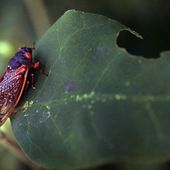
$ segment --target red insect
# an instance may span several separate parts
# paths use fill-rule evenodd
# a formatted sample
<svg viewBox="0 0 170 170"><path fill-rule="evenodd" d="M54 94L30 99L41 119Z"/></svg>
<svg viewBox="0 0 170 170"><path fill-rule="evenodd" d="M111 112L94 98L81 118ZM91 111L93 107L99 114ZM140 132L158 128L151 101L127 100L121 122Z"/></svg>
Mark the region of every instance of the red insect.
<svg viewBox="0 0 170 170"><path fill-rule="evenodd" d="M20 99L23 93L24 89L29 82L28 77L32 76L32 81L33 79L33 73L32 71L40 66L40 62L33 62L32 59L32 52L33 48L21 47L17 53L9 60L8 65L0 79L0 126L5 122L8 117L12 114Z"/></svg>

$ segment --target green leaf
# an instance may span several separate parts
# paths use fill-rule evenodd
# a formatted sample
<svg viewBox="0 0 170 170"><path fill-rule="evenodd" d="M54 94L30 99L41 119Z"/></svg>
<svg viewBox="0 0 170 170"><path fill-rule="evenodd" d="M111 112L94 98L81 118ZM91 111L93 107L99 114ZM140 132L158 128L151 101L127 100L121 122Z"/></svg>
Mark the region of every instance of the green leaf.
<svg viewBox="0 0 170 170"><path fill-rule="evenodd" d="M47 32L37 43L35 58L40 60L45 65L48 76L41 74L37 74L36 90L30 89L23 97L17 112L13 117L12 124L15 135L20 145L30 158L42 166L48 168L61 169L75 169L99 165L110 162L129 161L150 162L157 162L164 161L170 158L170 125L169 121L170 117L170 61L169 52L163 53L161 57L157 59L147 59L130 55L125 50L118 47L116 42L118 34L122 30L130 30L126 27L115 21L107 18L103 16L70 10L63 15Z"/></svg>

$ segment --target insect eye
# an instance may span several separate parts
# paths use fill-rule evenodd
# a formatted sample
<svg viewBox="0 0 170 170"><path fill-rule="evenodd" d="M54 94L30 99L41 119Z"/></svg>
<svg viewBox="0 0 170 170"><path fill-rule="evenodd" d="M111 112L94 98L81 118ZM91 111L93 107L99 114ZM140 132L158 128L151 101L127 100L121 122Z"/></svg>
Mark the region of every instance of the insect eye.
<svg viewBox="0 0 170 170"><path fill-rule="evenodd" d="M31 53L27 52L26 51L25 56L28 60L29 59L31 58Z"/></svg>

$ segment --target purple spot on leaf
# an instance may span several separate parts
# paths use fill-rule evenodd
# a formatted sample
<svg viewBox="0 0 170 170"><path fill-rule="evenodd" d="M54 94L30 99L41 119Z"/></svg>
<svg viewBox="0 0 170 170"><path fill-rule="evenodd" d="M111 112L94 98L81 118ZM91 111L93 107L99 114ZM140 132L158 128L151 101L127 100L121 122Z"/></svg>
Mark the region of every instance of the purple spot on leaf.
<svg viewBox="0 0 170 170"><path fill-rule="evenodd" d="M103 55L104 57L105 49L102 47L97 47L94 52L94 54L92 58L94 59L92 60L100 59Z"/></svg>
<svg viewBox="0 0 170 170"><path fill-rule="evenodd" d="M100 47L97 47L96 50L96 55L103 55L104 51L104 48Z"/></svg>
<svg viewBox="0 0 170 170"><path fill-rule="evenodd" d="M73 92L75 89L75 85L72 83L74 82L68 81L65 83L66 89L68 92Z"/></svg>

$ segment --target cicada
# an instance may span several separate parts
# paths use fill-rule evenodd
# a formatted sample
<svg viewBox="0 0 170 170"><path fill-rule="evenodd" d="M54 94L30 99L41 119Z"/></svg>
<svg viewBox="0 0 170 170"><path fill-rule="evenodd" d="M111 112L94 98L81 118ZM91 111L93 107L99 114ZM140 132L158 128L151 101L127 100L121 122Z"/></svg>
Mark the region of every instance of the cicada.
<svg viewBox="0 0 170 170"><path fill-rule="evenodd" d="M33 70L39 68L40 64L40 62L39 61L35 62L32 61L32 52L34 48L22 47L21 47L15 55L9 60L8 65L0 79L0 127L14 111L17 105L20 100L24 90L28 85L30 80L33 80ZM28 77L32 77L31 79Z"/></svg>

